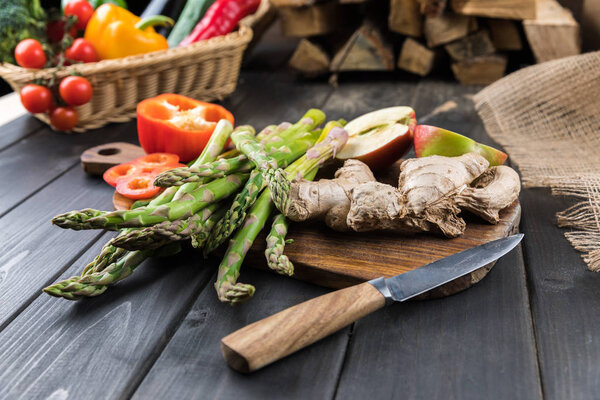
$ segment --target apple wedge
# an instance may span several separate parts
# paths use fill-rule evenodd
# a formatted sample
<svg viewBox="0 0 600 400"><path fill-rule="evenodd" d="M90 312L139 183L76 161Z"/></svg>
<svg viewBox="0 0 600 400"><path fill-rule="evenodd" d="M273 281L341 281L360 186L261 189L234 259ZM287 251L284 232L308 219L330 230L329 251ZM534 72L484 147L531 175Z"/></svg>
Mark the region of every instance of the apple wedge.
<svg viewBox="0 0 600 400"><path fill-rule="evenodd" d="M415 130L414 135L414 145L416 156L421 157L436 155L451 157L458 156L471 152L475 152L486 158L492 166L502 165L508 157L506 153L489 146L481 144L469 138L454 132L433 126L423 125L418 125Z"/></svg>
<svg viewBox="0 0 600 400"><path fill-rule="evenodd" d="M335 157L342 160L357 159L365 163L373 170L380 170L392 164L406 153L410 148L416 123L415 111L411 108L404 106L398 106L378 110L363 115L349 122L344 128L349 134L348 142Z"/></svg>

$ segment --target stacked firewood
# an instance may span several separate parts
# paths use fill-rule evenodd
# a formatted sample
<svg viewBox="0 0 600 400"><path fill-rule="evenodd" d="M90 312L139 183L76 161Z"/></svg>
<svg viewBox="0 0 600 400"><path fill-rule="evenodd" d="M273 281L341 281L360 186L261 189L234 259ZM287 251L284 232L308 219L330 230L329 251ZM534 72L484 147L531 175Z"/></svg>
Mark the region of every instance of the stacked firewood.
<svg viewBox="0 0 600 400"><path fill-rule="evenodd" d="M282 31L285 36L302 38L289 61L291 67L306 76L334 74L344 71L389 71L400 69L425 77L434 69L450 68L458 81L464 84L489 84L506 74L508 60L530 51L534 54L530 59L541 62L580 53L579 25L572 15L555 0L272 0L281 19Z"/></svg>

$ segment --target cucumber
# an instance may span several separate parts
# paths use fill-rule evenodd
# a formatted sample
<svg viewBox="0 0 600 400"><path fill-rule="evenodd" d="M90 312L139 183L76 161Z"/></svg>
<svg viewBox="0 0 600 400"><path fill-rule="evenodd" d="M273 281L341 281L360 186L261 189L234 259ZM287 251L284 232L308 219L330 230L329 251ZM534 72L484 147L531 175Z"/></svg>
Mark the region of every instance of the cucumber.
<svg viewBox="0 0 600 400"><path fill-rule="evenodd" d="M213 4L215 0L188 0L184 8L175 25L168 36L168 42L170 48L176 47L194 28L197 23L204 15L207 9Z"/></svg>

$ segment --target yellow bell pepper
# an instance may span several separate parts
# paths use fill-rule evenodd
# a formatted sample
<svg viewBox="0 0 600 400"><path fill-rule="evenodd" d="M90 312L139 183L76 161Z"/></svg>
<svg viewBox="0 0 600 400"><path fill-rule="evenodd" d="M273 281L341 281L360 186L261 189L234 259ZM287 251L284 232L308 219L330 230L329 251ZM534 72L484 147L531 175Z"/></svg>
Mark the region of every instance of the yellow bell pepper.
<svg viewBox="0 0 600 400"><path fill-rule="evenodd" d="M112 59L161 50L168 49L168 43L165 37L155 32L153 25L172 25L174 20L163 16L154 16L142 19L125 9L109 3L105 3L96 9L88 22L85 31L84 38L92 43L101 59Z"/></svg>

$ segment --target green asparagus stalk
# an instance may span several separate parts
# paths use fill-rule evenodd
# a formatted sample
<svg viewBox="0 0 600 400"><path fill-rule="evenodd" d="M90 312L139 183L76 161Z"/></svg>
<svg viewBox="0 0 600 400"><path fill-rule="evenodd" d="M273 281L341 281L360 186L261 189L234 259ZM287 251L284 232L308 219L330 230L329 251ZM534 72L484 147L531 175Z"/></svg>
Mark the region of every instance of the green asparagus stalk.
<svg viewBox="0 0 600 400"><path fill-rule="evenodd" d="M224 302L235 304L248 300L254 294L255 288L251 285L237 282L243 261L248 251L274 208L274 204L271 200L271 193L270 189L265 189L249 211L242 227L238 230L230 241L229 247L219 267L217 279L215 286L219 299ZM324 161L332 156L346 143L348 136L347 132L338 126L333 126L329 131L325 139L308 150L307 155L300 158L288 167L285 171L277 169L286 180L306 176L314 169L318 168ZM277 180L273 186L277 187Z"/></svg>
<svg viewBox="0 0 600 400"><path fill-rule="evenodd" d="M156 177L153 185L161 187L179 186L189 182L199 182L207 177L218 178L237 172L248 172L254 168L254 164L248 160L246 156L242 154L235 155L231 152L232 156L228 158L219 158L212 162L200 165L189 167L177 168L164 172ZM278 153L290 151L289 145L293 146L298 141L302 141L306 136L306 124L302 124L298 122L294 129L285 129L283 128L293 126L288 123L282 123L277 126L272 125L264 129L254 138L252 133L254 129L249 129L246 133L258 143L260 137L264 137L278 138L276 140L264 145L264 149L265 153ZM279 132L283 130L284 140L279 136ZM265 132L270 132L270 136L266 136Z"/></svg>
<svg viewBox="0 0 600 400"><path fill-rule="evenodd" d="M241 224L245 219L247 211L253 204L264 187L266 183L261 172L255 169L252 173L245 186L237 195L229 209L211 232L204 248L204 254L207 255L213 251L228 238ZM308 148L313 145L320 134L320 131L305 132L303 139L298 139L286 146L280 147L278 152L273 155L273 159L281 166L286 166L304 154Z"/></svg>
<svg viewBox="0 0 600 400"><path fill-rule="evenodd" d="M214 154L221 152L225 145L233 129L232 125L226 120L221 120L217 125L205 148L193 165L202 164L214 160L215 158ZM99 255L82 270L82 275L101 271L108 266L116 262L127 253L124 249L112 246L112 239L102 249ZM178 190L185 191L189 191L196 188L197 184L191 184L183 188L174 188L165 190L161 195L151 201L149 205L156 206L170 201ZM123 234L127 233L130 230L125 230Z"/></svg>
<svg viewBox="0 0 600 400"><path fill-rule="evenodd" d="M56 283L43 289L44 292L55 297L62 297L71 300L77 300L83 297L93 297L101 294L111 285L127 277L147 258L151 256L168 256L179 252L181 248L179 243L173 243L156 250L145 250L129 252L124 256L109 265L101 271L93 272L80 276L75 276L65 280Z"/></svg>
<svg viewBox="0 0 600 400"><path fill-rule="evenodd" d="M202 248L205 244L208 238L210 233L214 227L217 222L222 218L226 211L225 207L221 207L211 215L200 229L193 234L191 238L191 243L194 248Z"/></svg>
<svg viewBox="0 0 600 400"><path fill-rule="evenodd" d="M132 210L120 210L108 212L87 209L80 211L74 211L56 216L51 222L63 228L68 228L76 230L89 229L103 229L116 230L126 228L149 226L166 221L173 221L178 219L187 218L209 205L217 202L227 197L238 190L249 177L249 173L236 173L213 181L199 187L168 203L155 206L144 207Z"/></svg>
<svg viewBox="0 0 600 400"><path fill-rule="evenodd" d="M282 214L277 214L274 218L270 232L266 239L267 246L265 250L265 255L268 267L280 274L285 275L292 276L294 272L294 265L284 253L285 245L293 242L293 239L286 239L290 221ZM318 170L317 168L311 170L305 178L307 180L313 180Z"/></svg>
<svg viewBox="0 0 600 400"><path fill-rule="evenodd" d="M197 233L203 230L205 224L211 215L219 208L219 203L210 205L199 212L188 218L172 221L167 221L145 228L132 230L125 234L119 236L112 241L113 246L126 249L131 251L147 249L156 249L170 242L187 240Z"/></svg>
<svg viewBox="0 0 600 400"><path fill-rule="evenodd" d="M285 245L294 242L290 239L285 240L288 232L289 222L283 214L277 214L274 218L271 230L266 239L267 246L265 250L265 256L267 260L268 267L280 274L285 275L292 276L295 268L287 256L283 254Z"/></svg>

